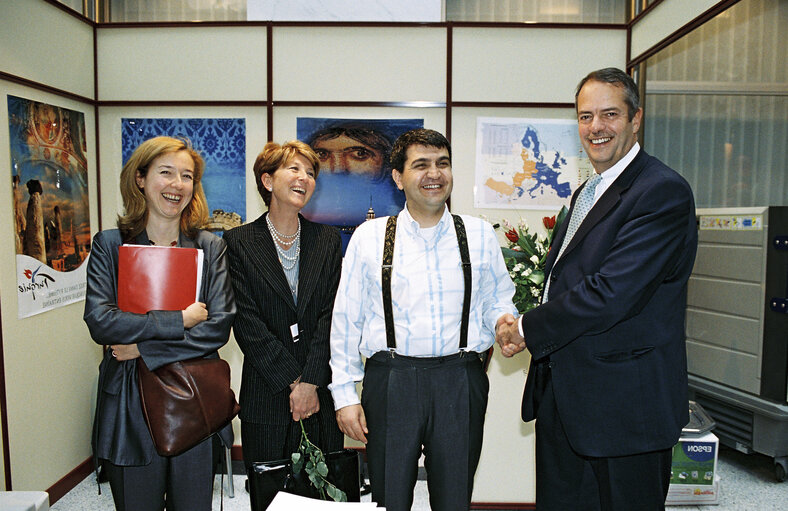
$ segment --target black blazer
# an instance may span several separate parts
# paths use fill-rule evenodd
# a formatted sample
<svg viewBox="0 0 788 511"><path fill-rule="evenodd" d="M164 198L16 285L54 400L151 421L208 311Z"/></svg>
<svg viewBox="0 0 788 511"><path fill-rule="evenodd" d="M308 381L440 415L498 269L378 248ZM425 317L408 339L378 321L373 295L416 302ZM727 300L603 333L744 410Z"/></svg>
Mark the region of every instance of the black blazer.
<svg viewBox="0 0 788 511"><path fill-rule="evenodd" d="M329 340L331 315L341 269L340 237L335 228L311 222L300 216L301 231L298 292L295 304L265 219L267 212L253 222L233 229L224 235L228 248L230 268L238 309L233 328L235 337L244 355L240 400L242 420L264 424L289 425L292 421L289 405L290 386L300 375L301 381L317 385L322 416L334 416L332 399L327 388L330 378L329 359L330 355ZM290 327L298 323L299 341L293 342Z"/></svg>
<svg viewBox="0 0 788 511"><path fill-rule="evenodd" d="M179 246L201 248L204 253L204 260L200 300L207 305L208 319L188 330L184 329L181 311L151 311L146 314L136 314L122 311L117 308L117 284L118 248L122 243L120 232L114 229L100 232L94 236L87 269L87 286L84 319L95 342L104 345L136 343L146 365L152 370L175 361L199 357L218 357L217 350L227 342L235 312L235 306L225 257L226 247L222 239L206 231L199 231L193 240L180 234ZM93 430L93 456L123 466L149 464L155 451L141 408L135 360L121 362L111 356L111 350L106 350L99 368L98 398ZM229 424L220 434L224 444L231 447L234 436ZM135 239L137 244L149 245L145 231Z"/></svg>
<svg viewBox="0 0 788 511"><path fill-rule="evenodd" d="M677 173L641 150L632 162L597 201L558 261L554 260L563 241L572 211L557 233L545 267L550 273L549 301L524 315L523 322L526 343L533 357L524 392L522 415L525 421L536 418L534 361L549 359L556 404L569 441L578 454L599 457L620 456L673 447L688 419L686 351L684 327L687 283L698 246L693 194L687 182Z"/></svg>

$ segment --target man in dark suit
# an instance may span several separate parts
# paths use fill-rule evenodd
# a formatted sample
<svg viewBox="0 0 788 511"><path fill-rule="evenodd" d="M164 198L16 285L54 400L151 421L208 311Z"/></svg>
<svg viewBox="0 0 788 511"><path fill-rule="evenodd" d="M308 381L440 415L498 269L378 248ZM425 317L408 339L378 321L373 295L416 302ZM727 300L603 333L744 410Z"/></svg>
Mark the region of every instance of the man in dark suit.
<svg viewBox="0 0 788 511"><path fill-rule="evenodd" d="M684 326L687 283L697 248L694 200L689 184L674 171L639 148L636 138L642 118L637 87L630 77L618 69L610 68L592 72L580 82L576 94L579 136L596 173L573 195L571 212L557 233L546 263L547 280L542 305L498 328L497 339L505 356L511 356L527 347L532 355L522 405L523 421L536 420L536 509L603 509L608 510L663 509L669 482L672 449L688 420L686 360Z"/></svg>

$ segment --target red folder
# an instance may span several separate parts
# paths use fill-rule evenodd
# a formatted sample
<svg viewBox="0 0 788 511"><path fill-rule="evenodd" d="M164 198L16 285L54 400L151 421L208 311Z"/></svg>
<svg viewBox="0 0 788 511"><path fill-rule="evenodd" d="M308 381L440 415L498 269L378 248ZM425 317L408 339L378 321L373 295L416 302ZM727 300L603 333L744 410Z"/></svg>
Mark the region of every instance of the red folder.
<svg viewBox="0 0 788 511"><path fill-rule="evenodd" d="M119 247L118 268L118 307L124 311L144 314L151 310L182 310L198 300L202 272L203 254L202 250L193 248L129 245L123 245Z"/></svg>

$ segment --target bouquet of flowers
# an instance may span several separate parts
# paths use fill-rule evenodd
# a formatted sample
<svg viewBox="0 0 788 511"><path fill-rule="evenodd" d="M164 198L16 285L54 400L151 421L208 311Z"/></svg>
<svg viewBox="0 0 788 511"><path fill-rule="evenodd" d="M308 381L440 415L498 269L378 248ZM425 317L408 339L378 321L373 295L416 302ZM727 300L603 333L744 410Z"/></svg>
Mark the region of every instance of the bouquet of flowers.
<svg viewBox="0 0 788 511"><path fill-rule="evenodd" d="M544 217L542 221L546 234L538 234L532 231L526 222L522 220L515 229L507 220L493 226L497 229L503 227L505 236L508 241L508 246L502 248L503 256L516 290L513 300L518 311L522 314L538 306L546 276L544 272L546 257L552 243L554 234L563 221L568 211L564 205L557 215L550 217Z"/></svg>

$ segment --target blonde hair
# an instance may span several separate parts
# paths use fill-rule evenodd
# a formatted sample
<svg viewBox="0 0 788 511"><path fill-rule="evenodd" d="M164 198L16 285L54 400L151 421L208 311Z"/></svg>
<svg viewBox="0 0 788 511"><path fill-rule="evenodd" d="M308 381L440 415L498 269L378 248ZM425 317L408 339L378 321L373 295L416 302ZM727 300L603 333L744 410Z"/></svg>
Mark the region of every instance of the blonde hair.
<svg viewBox="0 0 788 511"><path fill-rule="evenodd" d="M145 176L151 163L161 155L184 151L191 157L194 163L192 199L181 214L180 229L188 237L193 238L200 227L205 224L208 218L208 208L201 182L204 169L204 161L198 152L193 149L188 139L159 136L145 141L137 147L122 169L120 179L120 187L125 214L118 216L117 225L125 242L133 241L145 228L148 218L148 209L144 193L137 184L137 175Z"/></svg>
<svg viewBox="0 0 788 511"><path fill-rule="evenodd" d="M266 206L270 206L272 193L263 186L261 178L262 174L269 174L273 175L276 170L290 162L297 155L303 156L312 166L315 173L315 179L318 176L320 163L317 155L313 149L308 145L298 140L292 140L281 145L275 142L268 142L264 147L257 157L253 167L254 174L258 190Z"/></svg>

